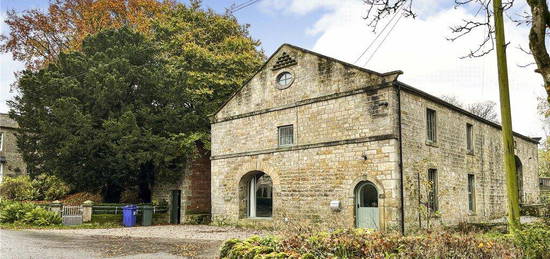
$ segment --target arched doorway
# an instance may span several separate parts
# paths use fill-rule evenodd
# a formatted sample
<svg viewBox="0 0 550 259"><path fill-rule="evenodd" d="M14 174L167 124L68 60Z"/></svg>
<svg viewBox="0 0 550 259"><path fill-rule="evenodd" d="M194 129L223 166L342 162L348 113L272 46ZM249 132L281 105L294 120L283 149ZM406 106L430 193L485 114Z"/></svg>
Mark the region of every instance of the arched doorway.
<svg viewBox="0 0 550 259"><path fill-rule="evenodd" d="M355 189L355 204L356 228L362 228L379 229L379 210L378 191L373 183L369 181L363 181L358 184Z"/></svg>
<svg viewBox="0 0 550 259"><path fill-rule="evenodd" d="M523 180L522 163L519 157L517 156L515 156L515 161L516 171L518 190L518 197L520 205L522 202L523 204Z"/></svg>
<svg viewBox="0 0 550 259"><path fill-rule="evenodd" d="M253 218L268 218L272 217L273 205L273 185L271 177L263 172L259 171L255 171L246 174L241 179L241 188L242 192L241 199L244 206L244 217Z"/></svg>

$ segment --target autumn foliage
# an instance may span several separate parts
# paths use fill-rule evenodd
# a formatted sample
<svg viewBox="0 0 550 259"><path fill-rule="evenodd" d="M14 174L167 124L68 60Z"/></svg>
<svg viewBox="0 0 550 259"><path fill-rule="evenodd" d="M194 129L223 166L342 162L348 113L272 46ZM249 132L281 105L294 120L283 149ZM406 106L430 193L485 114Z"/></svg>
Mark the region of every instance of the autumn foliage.
<svg viewBox="0 0 550 259"><path fill-rule="evenodd" d="M83 39L104 29L117 28L124 26L130 27L148 36L153 20L161 16L176 5L174 1L168 0L161 2L154 0L53 0L46 11L32 9L19 13L12 10L8 11L6 22L10 30L9 35L0 35L0 52L11 52L15 60L23 61L28 68L40 68L54 60L61 52L66 51L78 50L82 44Z"/></svg>

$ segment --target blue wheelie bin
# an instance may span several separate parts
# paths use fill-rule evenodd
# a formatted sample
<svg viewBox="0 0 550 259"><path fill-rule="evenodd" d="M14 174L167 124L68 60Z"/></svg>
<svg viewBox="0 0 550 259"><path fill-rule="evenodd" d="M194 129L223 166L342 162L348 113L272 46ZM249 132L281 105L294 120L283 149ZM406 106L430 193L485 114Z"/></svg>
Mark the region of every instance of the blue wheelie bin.
<svg viewBox="0 0 550 259"><path fill-rule="evenodd" d="M126 227L132 227L136 225L137 206L135 205L127 205L122 208L123 210L123 225Z"/></svg>

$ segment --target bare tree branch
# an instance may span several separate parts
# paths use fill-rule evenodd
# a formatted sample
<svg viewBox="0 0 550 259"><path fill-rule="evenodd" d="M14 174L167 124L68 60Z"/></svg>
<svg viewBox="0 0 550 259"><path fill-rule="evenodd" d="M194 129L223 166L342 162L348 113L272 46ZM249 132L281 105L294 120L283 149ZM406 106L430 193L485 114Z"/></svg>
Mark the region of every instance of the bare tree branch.
<svg viewBox="0 0 550 259"><path fill-rule="evenodd" d="M529 52L520 47L520 51L533 56L535 62L526 64L518 65L521 67L527 67L536 64L537 69L534 71L542 75L545 89L549 97L548 101L550 104L550 56L546 47L546 40L550 32L550 12L547 4L547 0L525 0L531 10L521 10L513 9L516 0L504 0L502 7L505 12L507 17L518 26L530 26L529 41ZM491 52L495 49L494 35L495 31L492 21L493 12L492 5L492 0L453 0L455 8L463 7L468 10L476 10L473 17L463 19L461 23L450 27L451 35L446 40L455 41L473 33L481 32L483 36L477 46L469 50L468 53L460 58L472 58L484 56ZM379 22L392 14L395 14L401 7L406 16L415 18L417 15L413 9L414 0L362 0L367 6L368 11L365 18L367 24L375 29Z"/></svg>

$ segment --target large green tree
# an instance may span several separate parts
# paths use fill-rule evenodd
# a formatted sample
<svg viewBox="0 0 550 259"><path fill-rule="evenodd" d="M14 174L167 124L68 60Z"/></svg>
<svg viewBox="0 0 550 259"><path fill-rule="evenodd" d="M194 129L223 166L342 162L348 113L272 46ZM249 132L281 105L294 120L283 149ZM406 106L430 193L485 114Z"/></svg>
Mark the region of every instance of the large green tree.
<svg viewBox="0 0 550 259"><path fill-rule="evenodd" d="M19 95L10 104L12 109L10 115L20 124L21 132L18 137L18 144L31 172L50 172L73 184L80 190L101 191L107 200L116 202L122 190L128 187L139 186L141 199L150 200L150 185L161 180L172 181L181 175L186 163L197 150L197 145L208 148L209 134L208 116L247 78L262 61L263 54L256 50L259 43L249 37L246 27L240 26L232 15L218 15L195 4L190 6L179 5L161 20L154 21L155 37L146 37L125 27L121 29L103 31L84 40L80 51L60 54L56 60L38 71L25 70L18 82Z"/></svg>

